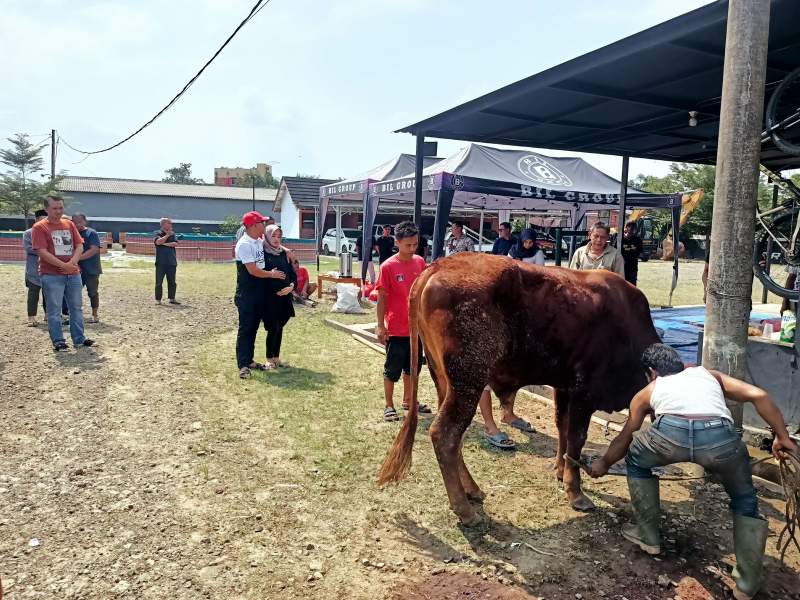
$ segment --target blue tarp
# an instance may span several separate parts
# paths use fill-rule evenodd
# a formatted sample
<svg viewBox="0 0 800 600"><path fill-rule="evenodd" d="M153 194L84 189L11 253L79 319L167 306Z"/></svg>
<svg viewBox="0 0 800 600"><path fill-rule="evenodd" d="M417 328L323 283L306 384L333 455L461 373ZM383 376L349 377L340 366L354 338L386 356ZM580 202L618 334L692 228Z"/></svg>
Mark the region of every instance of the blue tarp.
<svg viewBox="0 0 800 600"><path fill-rule="evenodd" d="M674 348L679 354L684 362L690 364L697 364L698 340L698 333L703 331L706 310L705 306L651 310L651 316L659 335L664 343ZM750 321L760 321L766 319L774 319L776 315L754 311L750 314Z"/></svg>

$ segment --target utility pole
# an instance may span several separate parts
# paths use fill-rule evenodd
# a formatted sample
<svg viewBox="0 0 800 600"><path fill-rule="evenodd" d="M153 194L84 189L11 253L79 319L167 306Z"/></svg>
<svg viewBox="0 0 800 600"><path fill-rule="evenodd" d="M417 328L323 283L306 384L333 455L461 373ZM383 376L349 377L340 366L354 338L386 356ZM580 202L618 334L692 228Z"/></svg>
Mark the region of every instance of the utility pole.
<svg viewBox="0 0 800 600"><path fill-rule="evenodd" d="M747 334L752 292L752 242L754 235L766 64L767 60L770 11L770 0L729 0L715 188L703 353L703 365L745 380ZM737 429L742 430L743 409L740 403L729 404Z"/></svg>
<svg viewBox="0 0 800 600"><path fill-rule="evenodd" d="M56 169L56 130L52 128L51 133L51 181L55 179Z"/></svg>

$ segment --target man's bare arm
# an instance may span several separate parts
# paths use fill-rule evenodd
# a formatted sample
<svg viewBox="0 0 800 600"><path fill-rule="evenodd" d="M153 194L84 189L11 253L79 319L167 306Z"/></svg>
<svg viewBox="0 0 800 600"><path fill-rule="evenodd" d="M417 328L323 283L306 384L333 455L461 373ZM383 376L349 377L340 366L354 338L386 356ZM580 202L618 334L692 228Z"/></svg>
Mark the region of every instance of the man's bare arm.
<svg viewBox="0 0 800 600"><path fill-rule="evenodd" d="M759 414L770 427L776 436L773 445L773 451L776 455L779 450L786 450L797 452L797 446L790 438L781 411L764 390L715 370L708 371L716 378L722 388L725 397L741 403L751 403Z"/></svg>
<svg viewBox="0 0 800 600"><path fill-rule="evenodd" d="M387 293L385 289L381 288L378 294L378 301L376 310L377 324L377 334L380 342L384 344L387 342L387 332L385 328L385 319L386 301Z"/></svg>
<svg viewBox="0 0 800 600"><path fill-rule="evenodd" d="M61 271L68 274L72 274L78 272L78 267L74 264L70 262L65 262L59 259L54 255L45 249L36 249L35 251L41 260L56 267Z"/></svg>
<svg viewBox="0 0 800 600"><path fill-rule="evenodd" d="M81 256L81 260L85 260L90 258L100 253L100 247L96 246L91 246L89 249L84 251Z"/></svg>
<svg viewBox="0 0 800 600"><path fill-rule="evenodd" d="M652 410L650 403L650 398L655 385L653 381L650 384L635 395L631 403L629 411L629 417L622 430L612 442L604 455L592 463L592 477L599 477L605 474L611 466L625 456L633 439L633 434L640 429L645 418Z"/></svg>

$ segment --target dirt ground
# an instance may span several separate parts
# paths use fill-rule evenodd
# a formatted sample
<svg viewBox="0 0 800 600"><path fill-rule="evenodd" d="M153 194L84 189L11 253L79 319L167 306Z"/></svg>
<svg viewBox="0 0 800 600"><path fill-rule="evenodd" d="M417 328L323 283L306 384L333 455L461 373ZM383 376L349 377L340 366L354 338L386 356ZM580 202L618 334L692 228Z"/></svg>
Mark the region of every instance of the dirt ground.
<svg viewBox="0 0 800 600"><path fill-rule="evenodd" d="M236 319L229 292L197 283L179 287L182 307L153 306L148 272L102 275L102 324L86 326L98 347L53 355L45 328L28 329L24 323L24 292L20 267L0 266L0 332L6 341L0 352L0 572L7 599L137 599L254 598L462 599L725 598L733 558L732 531L724 492L713 483L663 482L665 554L653 559L630 547L617 532L630 513L624 478L609 477L584 484L599 509L587 515L570 510L552 475L556 433L548 407L520 398L519 409L540 431L529 437L511 431L519 446L513 454L490 449L482 440L479 422L468 431L464 458L487 493L484 527L463 530L450 512L423 423L418 434L411 477L398 486L380 491L374 484L375 473L398 427L379 420L380 357L344 334L321 325L326 311L300 311L287 333L285 355L295 368L246 382L237 380L232 355ZM770 521L765 598L800 598L800 555L792 550L782 567L773 548L784 508L779 498L761 488L761 508ZM585 453L599 453L609 441L593 424Z"/></svg>

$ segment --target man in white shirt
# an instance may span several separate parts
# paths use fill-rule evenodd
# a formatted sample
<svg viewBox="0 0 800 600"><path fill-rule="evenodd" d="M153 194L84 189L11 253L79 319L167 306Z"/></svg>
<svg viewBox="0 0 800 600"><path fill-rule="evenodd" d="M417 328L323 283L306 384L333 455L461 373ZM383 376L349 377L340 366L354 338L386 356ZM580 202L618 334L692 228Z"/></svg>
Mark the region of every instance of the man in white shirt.
<svg viewBox="0 0 800 600"><path fill-rule="evenodd" d="M680 462L694 462L718 477L730 498L730 507L734 517L734 542L737 565L733 575L737 585L733 592L736 600L751 599L762 585L762 563L769 525L759 514L756 492L753 486L749 454L733 424L725 399L752 403L757 412L772 429L775 436L772 447L776 457L782 452L797 452L797 446L790 438L781 412L764 390L716 371L708 370L701 366L686 369L675 350L663 344L653 344L644 351L642 359L650 383L633 398L628 419L621 433L613 440L604 456L594 461L590 469L593 477L603 476L612 465L625 456L627 469L627 478L636 525L623 526L622 535L650 554L660 554L660 514L659 481L652 473L652 468ZM647 414L654 414L656 420L648 430L638 432Z"/></svg>
<svg viewBox="0 0 800 600"><path fill-rule="evenodd" d="M259 326L264 322L266 293L265 280L271 278L284 279L286 274L276 269L265 271L264 246L263 236L268 218L256 211L251 211L244 215L242 221L245 231L236 244L235 251L237 270L237 286L234 300L239 314L239 323L236 346L236 355L240 378L245 379L249 378L252 370L268 370L272 366L258 363L253 360L255 341Z"/></svg>
<svg viewBox="0 0 800 600"><path fill-rule="evenodd" d="M600 269L614 272L624 277L624 260L621 254L612 246L608 244L609 236L609 228L604 222L596 222L589 230L590 243L576 250L570 262L569 267L578 270L596 270Z"/></svg>

